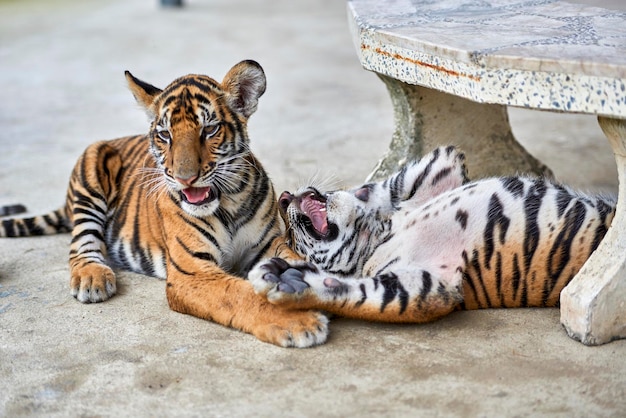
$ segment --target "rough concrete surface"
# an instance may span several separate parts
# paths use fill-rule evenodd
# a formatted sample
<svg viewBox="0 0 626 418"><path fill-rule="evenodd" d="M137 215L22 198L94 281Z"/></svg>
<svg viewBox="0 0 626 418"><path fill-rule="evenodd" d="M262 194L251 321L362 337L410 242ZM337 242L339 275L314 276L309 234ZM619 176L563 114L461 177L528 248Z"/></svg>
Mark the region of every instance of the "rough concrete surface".
<svg viewBox="0 0 626 418"><path fill-rule="evenodd" d="M430 325L397 326L336 319L331 322L331 336L327 344L309 350L283 349L259 342L254 337L168 310L162 281L128 273L119 273L119 294L106 303L82 305L70 297L67 259L69 235L0 241L0 416L437 416L624 416L626 412L626 340L589 348L567 337L559 322L558 309L499 310L456 313ZM268 89L250 123L251 145L274 179L278 189L291 188L316 173L321 178L335 177L348 185L363 179L386 149L393 129L391 104L381 80L360 68L347 28L345 6L340 0L259 1L247 0L189 0L182 10L164 10L148 0L13 0L1 0L0 11L0 204L23 202L34 214L53 209L62 203L70 171L78 155L91 142L145 131L148 123L124 85L123 70L161 87L180 75L199 71L219 79L239 60L253 58L267 70ZM593 117L511 110L512 130L531 152L551 167L560 179L589 190L615 191L617 182L612 154ZM621 0L602 2L619 8Z"/></svg>

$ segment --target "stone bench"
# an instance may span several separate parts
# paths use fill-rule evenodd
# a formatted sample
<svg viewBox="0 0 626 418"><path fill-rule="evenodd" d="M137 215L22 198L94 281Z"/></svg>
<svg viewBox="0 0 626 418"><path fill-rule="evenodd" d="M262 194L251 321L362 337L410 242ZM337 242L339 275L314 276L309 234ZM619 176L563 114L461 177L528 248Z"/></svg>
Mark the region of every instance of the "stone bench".
<svg viewBox="0 0 626 418"><path fill-rule="evenodd" d="M617 214L605 238L578 274L561 294L561 321L570 336L588 345L600 344L626 337L626 160L626 13L559 1L489 0L478 2L467 0L428 1L424 0L348 0L349 23L361 63L366 69L376 72L389 90L395 114L395 127L389 151L369 177L378 178L388 175L405 162L439 145L453 143L465 150L469 157L467 163L472 178L526 172L551 176L550 169L533 157L515 139L510 128L506 106L513 106L550 111L595 114L613 149L619 174Z"/></svg>

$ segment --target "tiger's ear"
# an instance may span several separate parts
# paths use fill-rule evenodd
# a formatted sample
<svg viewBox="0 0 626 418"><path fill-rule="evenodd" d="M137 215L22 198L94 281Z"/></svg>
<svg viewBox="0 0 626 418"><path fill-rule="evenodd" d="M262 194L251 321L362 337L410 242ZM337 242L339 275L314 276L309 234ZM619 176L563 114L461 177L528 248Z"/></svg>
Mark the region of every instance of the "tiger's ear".
<svg viewBox="0 0 626 418"><path fill-rule="evenodd" d="M237 64L229 70L222 82L222 86L226 92L226 99L229 106L234 110L247 118L256 111L259 97L265 92L266 86L266 78L263 69L257 62L250 60L246 60Z"/></svg>
<svg viewBox="0 0 626 418"><path fill-rule="evenodd" d="M148 115L148 116L152 118L156 116L156 110L154 106L154 102L156 98L162 91L162 90L152 85L135 78L129 71L125 71L125 76L130 89L137 102L144 108Z"/></svg>

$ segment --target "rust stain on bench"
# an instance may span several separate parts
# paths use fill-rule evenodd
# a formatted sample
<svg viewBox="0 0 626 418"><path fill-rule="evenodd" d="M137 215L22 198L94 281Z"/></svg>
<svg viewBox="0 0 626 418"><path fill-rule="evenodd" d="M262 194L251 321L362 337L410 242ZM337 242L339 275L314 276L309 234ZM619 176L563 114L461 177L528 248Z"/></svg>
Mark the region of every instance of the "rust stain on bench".
<svg viewBox="0 0 626 418"><path fill-rule="evenodd" d="M457 77L463 77L468 78L475 81L480 81L481 77L477 76L466 74L461 73L447 69L443 67L423 62L407 57L401 55L397 53L391 53L384 50L379 47L373 49L376 53L382 55L394 58L395 59L405 61L417 65L433 69L437 71L443 72L449 75ZM361 44L361 49L366 49L370 50L372 49L369 45Z"/></svg>

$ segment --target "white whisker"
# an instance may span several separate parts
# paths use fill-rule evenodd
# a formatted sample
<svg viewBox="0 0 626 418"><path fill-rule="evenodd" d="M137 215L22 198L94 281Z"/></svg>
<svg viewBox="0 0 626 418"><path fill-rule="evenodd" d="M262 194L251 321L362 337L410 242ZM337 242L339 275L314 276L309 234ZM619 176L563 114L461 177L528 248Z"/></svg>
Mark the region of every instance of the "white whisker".
<svg viewBox="0 0 626 418"><path fill-rule="evenodd" d="M334 173L327 174L326 177L322 176L321 171L318 169L310 176L306 179L300 177L297 184L298 184L297 191L300 192L310 187L312 187L318 190L322 193L338 189L340 182L337 178Z"/></svg>
<svg viewBox="0 0 626 418"><path fill-rule="evenodd" d="M234 173L230 173L232 175L228 175L229 173L225 173L221 171L215 171L213 174L213 179L217 188L227 192L237 191L241 182L242 178Z"/></svg>
<svg viewBox="0 0 626 418"><path fill-rule="evenodd" d="M149 167L139 167L134 175L140 176L139 186L146 189L146 196L149 197L155 194L157 199L168 189L167 181L164 176L162 170L157 168Z"/></svg>

